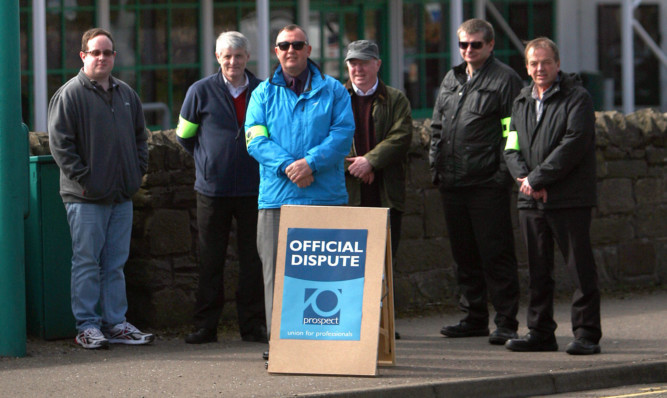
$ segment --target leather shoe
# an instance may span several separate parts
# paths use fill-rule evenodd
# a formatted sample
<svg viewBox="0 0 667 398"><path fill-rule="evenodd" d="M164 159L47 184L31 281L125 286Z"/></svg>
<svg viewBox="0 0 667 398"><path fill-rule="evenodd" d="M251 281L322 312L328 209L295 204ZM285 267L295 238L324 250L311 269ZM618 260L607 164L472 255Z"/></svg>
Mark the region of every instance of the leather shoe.
<svg viewBox="0 0 667 398"><path fill-rule="evenodd" d="M585 338L578 338L573 341L566 346L566 352L571 355L588 355L600 353L601 351L599 344L594 343L589 340Z"/></svg>
<svg viewBox="0 0 667 398"><path fill-rule="evenodd" d="M200 344L213 342L217 342L217 330L207 329L205 328L201 328L196 331L190 334L185 337L185 342L189 344Z"/></svg>
<svg viewBox="0 0 667 398"><path fill-rule="evenodd" d="M508 350L520 352L558 351L558 345L555 336L552 334L546 335L542 335L536 332L532 331L521 338L508 340L505 344L505 346Z"/></svg>
<svg viewBox="0 0 667 398"><path fill-rule="evenodd" d="M269 352L268 350L263 352L262 357L264 360L268 360L269 358Z"/></svg>
<svg viewBox="0 0 667 398"><path fill-rule="evenodd" d="M445 336L454 338L463 337L485 336L489 336L489 330L487 326L482 327L473 325L462 320L459 324L450 326L446 326L442 328L440 333Z"/></svg>
<svg viewBox="0 0 667 398"><path fill-rule="evenodd" d="M518 334L513 330L506 328L500 327L490 334L489 339L489 343L495 345L504 345L507 340L514 339L518 339Z"/></svg>

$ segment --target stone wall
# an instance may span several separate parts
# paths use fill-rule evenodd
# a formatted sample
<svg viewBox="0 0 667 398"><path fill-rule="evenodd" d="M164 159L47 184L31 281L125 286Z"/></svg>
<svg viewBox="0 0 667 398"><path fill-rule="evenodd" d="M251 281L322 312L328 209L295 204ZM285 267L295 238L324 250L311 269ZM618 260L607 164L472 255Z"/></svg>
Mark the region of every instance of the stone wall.
<svg viewBox="0 0 667 398"><path fill-rule="evenodd" d="M625 116L617 112L598 112L596 129L597 139L598 206L595 210L591 231L601 284L605 289L664 284L667 278L667 115L650 110L644 110ZM193 160L176 142L173 131L152 132L149 139L150 151L150 166L141 189L134 198L135 208L131 257L126 266L130 318L139 324L160 327L181 326L190 321L197 281L197 252ZM456 304L456 290L451 253L438 191L431 183L428 165L428 120L416 122L409 156L407 206L403 221L402 240L395 268L395 302L398 312ZM233 323L235 317L234 296L238 267L236 241L232 235L228 249L228 265L226 269L226 306L222 321ZM522 291L525 296L527 278L526 257L513 209L517 255L519 259ZM557 276L558 292L569 294L571 290L569 279L564 273L562 256L557 255ZM48 154L48 143L44 134L31 133L31 154Z"/></svg>

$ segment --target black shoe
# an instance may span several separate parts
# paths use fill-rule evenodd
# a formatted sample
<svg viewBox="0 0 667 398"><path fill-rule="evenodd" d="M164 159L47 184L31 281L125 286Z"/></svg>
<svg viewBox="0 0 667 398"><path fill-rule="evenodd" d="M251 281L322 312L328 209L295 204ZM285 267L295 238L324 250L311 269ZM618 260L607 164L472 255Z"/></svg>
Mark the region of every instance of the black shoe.
<svg viewBox="0 0 667 398"><path fill-rule="evenodd" d="M485 336L489 336L489 330L487 326L482 327L473 325L462 320L459 324L451 326L446 326L441 329L440 333L445 336L454 338L463 337Z"/></svg>
<svg viewBox="0 0 667 398"><path fill-rule="evenodd" d="M504 345L508 340L513 339L518 339L518 334L514 331L507 328L500 327L490 334L489 339L489 343L495 345Z"/></svg>
<svg viewBox="0 0 667 398"><path fill-rule="evenodd" d="M401 335L397 332L395 332L395 340L397 340L401 339Z"/></svg>
<svg viewBox="0 0 667 398"><path fill-rule="evenodd" d="M254 330L252 333L247 333L242 336L242 340L247 342L251 342L268 343L268 339L267 334L266 327L262 325Z"/></svg>
<svg viewBox="0 0 667 398"><path fill-rule="evenodd" d="M528 334L521 338L508 340L505 344L505 346L508 350L520 352L556 351L558 350L558 345L555 337L553 334L545 335L541 335L531 330Z"/></svg>
<svg viewBox="0 0 667 398"><path fill-rule="evenodd" d="M208 329L204 328L201 328L185 337L185 342L189 344L200 344L213 342L217 342L217 330Z"/></svg>
<svg viewBox="0 0 667 398"><path fill-rule="evenodd" d="M264 360L268 360L269 358L269 352L268 350L263 352L262 357Z"/></svg>
<svg viewBox="0 0 667 398"><path fill-rule="evenodd" d="M600 353L601 351L599 344L594 343L589 340L585 338L578 338L573 341L566 346L566 352L571 355L588 355Z"/></svg>

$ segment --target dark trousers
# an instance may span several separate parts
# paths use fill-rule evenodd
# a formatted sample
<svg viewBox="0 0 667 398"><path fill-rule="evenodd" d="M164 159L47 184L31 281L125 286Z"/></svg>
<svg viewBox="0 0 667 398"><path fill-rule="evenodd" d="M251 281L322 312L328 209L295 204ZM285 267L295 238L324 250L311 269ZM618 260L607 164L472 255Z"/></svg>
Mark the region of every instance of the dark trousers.
<svg viewBox="0 0 667 398"><path fill-rule="evenodd" d="M400 242L402 219L403 212L396 210L392 208L390 211L390 225L391 231L390 236L391 242L392 258L395 259L397 254L398 247Z"/></svg>
<svg viewBox="0 0 667 398"><path fill-rule="evenodd" d="M440 189L453 257L456 264L456 275L461 297L460 306L467 314L463 321L482 327L488 325L487 291L496 313L494 321L497 326L514 330L519 326L516 317L518 311L519 291L518 275L510 210L510 190L503 188L472 187L452 190Z"/></svg>
<svg viewBox="0 0 667 398"><path fill-rule="evenodd" d="M587 207L549 210L519 210L520 224L528 254L530 281L530 299L527 318L527 328L543 333L553 334L557 326L553 318L554 276L554 239L563 255L568 272L576 288L573 297L571 313L572 328L575 338L586 338L596 343L601 339L600 307L600 293L598 287L598 278L596 266L591 246L589 232L591 220L591 209Z"/></svg>
<svg viewBox="0 0 667 398"><path fill-rule="evenodd" d="M236 298L238 316L241 335L251 334L265 324L262 269L256 246L257 218L257 196L235 197L210 197L197 193L197 223L199 232L199 251L200 255L199 284L197 292L194 319L196 328L217 329L224 302L224 267L232 220L236 220L236 233L239 261L238 288Z"/></svg>

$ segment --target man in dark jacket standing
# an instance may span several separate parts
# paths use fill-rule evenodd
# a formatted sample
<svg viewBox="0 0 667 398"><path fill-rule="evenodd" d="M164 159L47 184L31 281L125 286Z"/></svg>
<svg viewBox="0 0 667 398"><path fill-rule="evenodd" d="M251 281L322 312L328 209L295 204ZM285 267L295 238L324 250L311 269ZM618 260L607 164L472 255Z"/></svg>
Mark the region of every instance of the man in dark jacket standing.
<svg viewBox="0 0 667 398"><path fill-rule="evenodd" d="M60 169L60 193L65 206L72 239L71 295L73 312L78 332L75 342L87 349L108 348L109 343L146 344L153 341L154 335L140 331L126 320L127 303L125 279L123 268L129 256L133 214L132 197L139 188L148 165L147 135L141 103L137 94L125 83L111 76L116 55L112 35L104 29L94 28L83 33L80 57L84 64L78 75L67 82L54 94L49 105L48 129L51 152Z"/></svg>
<svg viewBox="0 0 667 398"><path fill-rule="evenodd" d="M558 347L554 333L557 326L553 318L554 266L554 240L558 243L570 275L576 287L572 307L572 327L575 338L566 348L566 353L578 355L600 353L599 341L601 337L600 310L600 296L597 280L597 272L590 241L591 208L596 205L595 135L595 118L592 99L577 77L560 72L559 51L554 42L546 38L538 38L528 43L525 50L527 71L534 83L523 90L515 102L512 115L512 124L505 151L507 165L520 187L518 202L520 224L528 253L530 281L530 300L527 318L528 333L525 337L508 341L505 346L511 351L556 351Z"/></svg>
<svg viewBox="0 0 667 398"><path fill-rule="evenodd" d="M216 41L216 57L221 67L220 71L195 83L189 88L181 110L177 133L179 143L194 157L196 173L195 189L197 193L197 220L200 258L199 281L194 318L195 331L184 338L186 343L197 344L217 341L217 327L224 303L224 267L232 219L236 219L237 242L239 261L239 276L236 300L240 331L243 341L267 342L263 292L262 269L256 246L257 200L259 181L258 163L247 154L243 128L246 110L252 92L260 81L245 68L249 57L249 41L240 33L231 31L222 33Z"/></svg>
<svg viewBox="0 0 667 398"><path fill-rule="evenodd" d="M510 210L510 179L502 155L510 120L512 102L523 86L518 74L493 56L494 32L490 23L478 19L470 19L458 28L459 48L464 62L448 72L441 85L433 113L431 129L430 165L434 183L438 185L442 198L452 252L457 266L456 275L460 293L460 306L467 313L459 324L443 327L441 333L448 337L489 336L488 322L487 293L497 313L494 319L497 328L489 337L490 344L504 344L506 340L516 337L519 288Z"/></svg>
<svg viewBox="0 0 667 398"><path fill-rule="evenodd" d="M346 160L346 186L349 197L348 205L370 207L386 207L390 209L391 242L392 254L395 258L400 238L401 223L405 202L405 186L407 155L412 135L412 121L409 101L401 91L386 85L379 79L378 74L381 65L378 46L373 42L366 40L359 40L349 44L345 60L347 64L349 77L346 87L351 96L352 108L355 120L354 142L350 156Z"/></svg>

